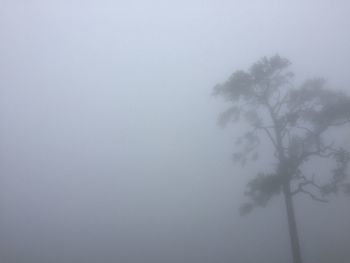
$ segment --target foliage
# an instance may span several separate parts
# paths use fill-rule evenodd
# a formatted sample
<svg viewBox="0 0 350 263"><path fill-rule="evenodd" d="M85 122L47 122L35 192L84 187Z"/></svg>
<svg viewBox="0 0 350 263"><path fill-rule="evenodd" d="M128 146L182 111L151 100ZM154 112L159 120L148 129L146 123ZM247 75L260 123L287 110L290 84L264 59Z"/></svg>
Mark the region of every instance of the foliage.
<svg viewBox="0 0 350 263"><path fill-rule="evenodd" d="M248 131L238 138L236 144L238 151L233 154L233 160L244 164L248 161L256 161L258 156L258 149L261 144L262 139L266 138L273 148L273 156L277 164L274 170L267 174L260 173L248 183L246 194L252 201L243 205L240 210L243 215L250 212L254 206L265 206L272 197L281 192L283 184L287 184L295 188L290 190L290 195L305 194L314 200L326 202L329 194L336 193L341 189L345 192L350 192L350 184L346 183L350 153L340 145L336 146L330 139L329 132L334 128L339 128L350 123L350 97L342 92L331 89L326 86L326 81L320 78L310 79L298 86L294 84L294 75L290 70L291 62L287 59L276 55L269 58L264 57L253 65L248 71L239 70L233 73L227 81L214 87L213 95L222 97L230 104L229 108L220 115L219 123L224 126L231 122L245 121L250 127ZM332 174L328 177L328 181L321 184L314 175L305 173L304 165L317 158L326 159L333 164Z"/></svg>

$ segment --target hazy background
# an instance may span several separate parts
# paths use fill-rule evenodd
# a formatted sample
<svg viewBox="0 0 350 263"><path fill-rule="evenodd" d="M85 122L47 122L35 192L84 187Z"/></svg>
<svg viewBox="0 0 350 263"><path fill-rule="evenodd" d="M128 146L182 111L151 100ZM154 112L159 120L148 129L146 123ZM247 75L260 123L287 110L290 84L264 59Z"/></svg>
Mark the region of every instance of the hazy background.
<svg viewBox="0 0 350 263"><path fill-rule="evenodd" d="M284 208L277 197L268 208L257 210L252 216L241 218L237 209L243 198L244 185L249 172L234 166L230 159L238 129L221 130L216 124L217 115L224 105L210 96L212 87L227 78L234 70L246 68L261 57L278 53L291 59L299 81L307 77L323 76L335 87L350 90L350 3L346 1L276 1L68 1L0 0L0 263L128 262L133 263L223 262L253 263L260 262L289 262L289 242ZM296 204L305 262L317 262L333 255L349 254L350 232L349 200L340 198L327 205L315 203L302 198ZM343 141L350 147L350 136Z"/></svg>

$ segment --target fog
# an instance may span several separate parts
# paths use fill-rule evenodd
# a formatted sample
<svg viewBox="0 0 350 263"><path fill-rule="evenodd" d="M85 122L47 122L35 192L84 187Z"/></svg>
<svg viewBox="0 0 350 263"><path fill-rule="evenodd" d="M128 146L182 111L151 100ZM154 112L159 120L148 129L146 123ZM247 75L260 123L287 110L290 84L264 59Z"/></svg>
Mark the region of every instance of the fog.
<svg viewBox="0 0 350 263"><path fill-rule="evenodd" d="M240 217L238 209L244 198L245 184L255 167L241 168L231 162L235 136L242 128L233 126L222 130L217 124L217 117L225 104L211 96L212 86L227 79L233 71L246 68L263 56L279 54L291 59L298 80L318 76L326 78L332 87L350 91L350 32L349 3L345 1L239 1L106 1L44 1L0 0L0 216L0 263L56 262L61 263L130 262L135 263L184 262L292 262L285 211L281 197L274 198L267 208L258 209L246 217ZM339 196L327 204L320 204L302 197L296 200L296 210L304 261L317 263L329 256L329 262L349 262L350 222L349 199ZM350 148L350 135L341 142Z"/></svg>

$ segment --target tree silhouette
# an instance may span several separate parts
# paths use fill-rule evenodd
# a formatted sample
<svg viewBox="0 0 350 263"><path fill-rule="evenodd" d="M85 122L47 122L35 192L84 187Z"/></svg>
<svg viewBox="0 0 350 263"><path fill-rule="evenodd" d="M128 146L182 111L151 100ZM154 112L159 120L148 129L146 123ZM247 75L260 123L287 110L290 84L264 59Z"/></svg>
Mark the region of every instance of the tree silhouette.
<svg viewBox="0 0 350 263"><path fill-rule="evenodd" d="M233 73L227 81L214 87L213 95L223 97L231 106L219 116L219 123L224 126L231 121L238 121L243 119L247 124L247 129L243 136L237 138L236 146L238 151L233 154L233 160L244 164L248 161L255 161L258 157L259 149L264 148L264 154L268 152L266 147L260 147L262 143L271 145L271 156L275 161L275 165L270 173L258 173L247 185L247 189L245 193L249 198L250 202L243 204L240 209L241 214L248 214L255 206L265 206L272 196L282 193L285 201L293 259L294 263L302 263L297 227L293 204L293 196L301 194L306 195L315 201L326 202L328 195L341 191L349 192L350 187L346 180L347 167L350 160L350 154L347 150L333 142L331 134L336 129L350 123L350 97L344 93L326 88L326 82L322 79L311 79L298 86L294 85L294 75L290 70L291 62L287 59L277 55L269 58L264 57L253 65L248 71L239 70ZM332 166L325 181L324 175L320 176L311 173L306 166L319 158L324 160Z"/></svg>

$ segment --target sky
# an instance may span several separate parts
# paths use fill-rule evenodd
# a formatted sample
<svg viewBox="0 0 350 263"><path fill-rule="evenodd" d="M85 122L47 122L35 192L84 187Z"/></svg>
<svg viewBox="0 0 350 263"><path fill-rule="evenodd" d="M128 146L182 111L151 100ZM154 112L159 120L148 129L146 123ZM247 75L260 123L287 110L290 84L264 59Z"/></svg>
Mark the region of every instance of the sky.
<svg viewBox="0 0 350 263"><path fill-rule="evenodd" d="M268 207L243 218L239 216L238 208L243 199L244 186L251 171L238 168L230 160L235 138L241 128L233 127L224 130L217 126L217 117L225 104L211 96L213 86L227 79L234 70L247 68L261 57L279 54L291 59L298 81L317 76L326 78L330 86L350 92L350 28L350 2L343 0L252 1L201 1L197 0L153 1L88 1L0 0L0 261L4 263L57 262L122 262L184 262L255 262L264 258L268 262L288 262L290 256L285 214L278 197ZM311 262L319 262L314 251L346 251L343 245L350 240L348 199L339 198L327 205L315 204L305 199L296 201L300 209L298 214L305 257ZM350 140L344 136L344 143L350 147Z"/></svg>

